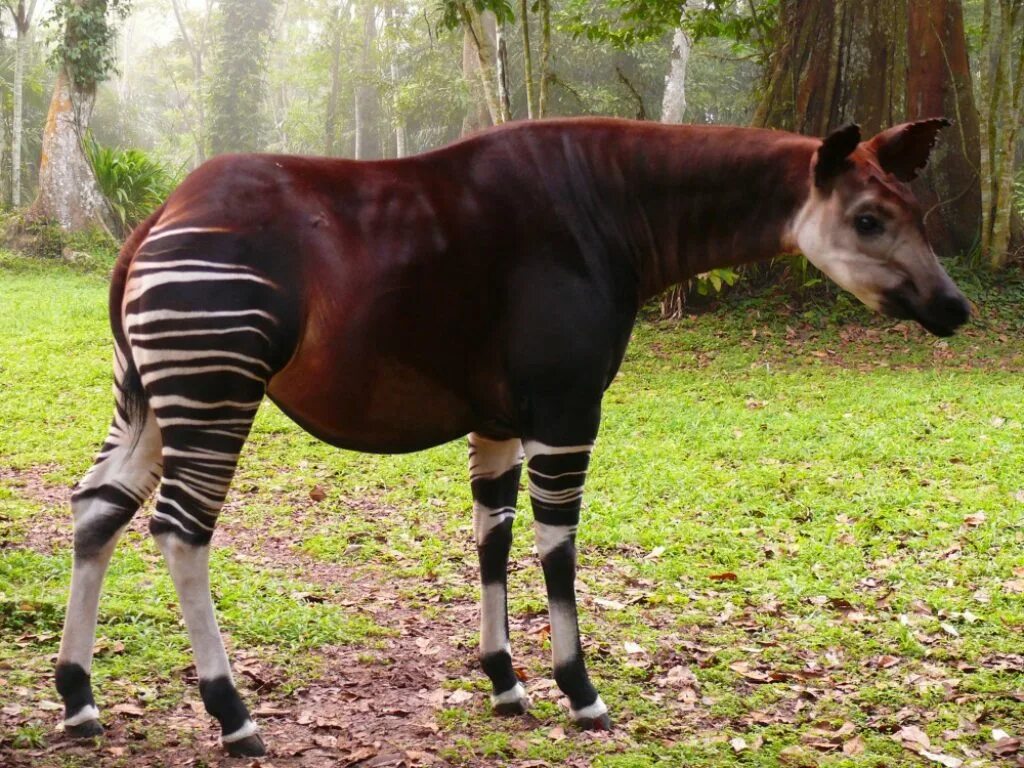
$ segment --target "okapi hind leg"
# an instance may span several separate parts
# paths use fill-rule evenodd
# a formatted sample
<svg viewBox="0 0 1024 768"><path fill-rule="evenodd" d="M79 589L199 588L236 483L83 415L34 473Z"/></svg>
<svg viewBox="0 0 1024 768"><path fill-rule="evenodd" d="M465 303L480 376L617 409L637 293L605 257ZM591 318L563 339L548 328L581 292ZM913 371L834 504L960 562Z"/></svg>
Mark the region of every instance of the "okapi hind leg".
<svg viewBox="0 0 1024 768"><path fill-rule="evenodd" d="M569 699L571 717L578 726L586 730L610 730L611 723L607 708L591 682L586 669L578 625L575 585L576 571L576 534L579 521L584 483L593 445L588 443L550 445L536 440L526 440L524 446L528 462L529 491L534 512L536 541L546 583L551 631L552 657L555 679L560 689Z"/></svg>
<svg viewBox="0 0 1024 768"><path fill-rule="evenodd" d="M102 730L90 680L99 599L103 580L119 537L141 505L152 493L160 477L161 462L160 437L153 414L146 403L134 369L126 370L126 360L119 349L115 357L115 415L106 440L93 466L73 491L71 504L74 522L74 555L71 588L55 673L56 687L65 704L64 730L71 737L82 738L100 735Z"/></svg>
<svg viewBox="0 0 1024 768"><path fill-rule="evenodd" d="M481 586L480 665L491 681L493 690L491 701L495 712L502 715L524 714L529 706L526 692L516 675L512 663L507 614L507 570L523 457L521 440L493 441L474 433L469 435L469 465L473 499L474 531L480 566Z"/></svg>

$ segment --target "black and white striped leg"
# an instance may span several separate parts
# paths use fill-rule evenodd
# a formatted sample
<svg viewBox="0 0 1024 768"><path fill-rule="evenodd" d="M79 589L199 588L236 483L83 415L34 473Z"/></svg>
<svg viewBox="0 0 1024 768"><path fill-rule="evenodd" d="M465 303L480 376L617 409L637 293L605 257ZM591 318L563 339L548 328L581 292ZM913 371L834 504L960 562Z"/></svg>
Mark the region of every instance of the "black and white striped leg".
<svg viewBox="0 0 1024 768"><path fill-rule="evenodd" d="M524 444L528 464L529 488L535 519L536 542L545 578L549 607L553 664L556 683L569 700L571 717L583 729L607 730L611 727L607 708L590 681L586 670L579 633L575 589L576 555L575 540L585 479L593 444L563 445L554 446L528 439Z"/></svg>
<svg viewBox="0 0 1024 768"><path fill-rule="evenodd" d="M92 693L90 679L98 606L102 583L119 537L144 500L152 493L160 476L160 437L154 417L143 402L128 404L120 386L126 374L126 359L118 349L115 355L115 415L107 438L93 466L73 491L71 502L74 522L74 555L71 588L55 673L55 684L65 706L64 731L72 737L92 737L102 733L98 710Z"/></svg>
<svg viewBox="0 0 1024 768"><path fill-rule="evenodd" d="M492 705L496 713L506 715L525 714L529 703L524 688L517 678L512 664L507 611L507 570L523 455L521 440L492 441L474 433L469 436L470 474L474 505L474 531L480 565L481 589L480 662L493 687Z"/></svg>
<svg viewBox="0 0 1024 768"><path fill-rule="evenodd" d="M230 754L236 756L259 756L265 754L264 745L250 716L236 689L216 619L210 591L209 572L210 539L235 468L237 458L248 432L248 423L206 429L194 426L174 426L175 419L162 417L158 409L164 443L164 474L150 528L170 570L193 649L202 699L207 710L221 725L221 741ZM246 418L238 410L235 420L242 421ZM248 410L248 421L254 414L254 410Z"/></svg>
<svg viewBox="0 0 1024 768"><path fill-rule="evenodd" d="M170 569L191 641L204 705L221 725L221 741L232 756L260 756L266 752L258 731L237 691L214 613L209 580L209 550L211 538L241 451L270 378L273 340L277 323L271 313L249 307L265 305L274 286L251 269L178 252L172 246L181 233L173 230L149 236L148 244L160 238L161 246L137 258L126 288L125 326L140 375L159 425L162 443L163 475L149 527ZM189 291L180 290L182 281L189 282Z"/></svg>

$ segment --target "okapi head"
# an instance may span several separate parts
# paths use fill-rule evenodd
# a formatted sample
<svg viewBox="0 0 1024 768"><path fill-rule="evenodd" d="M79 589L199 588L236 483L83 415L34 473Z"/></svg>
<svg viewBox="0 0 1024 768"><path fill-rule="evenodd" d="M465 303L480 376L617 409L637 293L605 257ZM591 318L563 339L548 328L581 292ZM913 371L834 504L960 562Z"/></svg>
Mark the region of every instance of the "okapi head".
<svg viewBox="0 0 1024 768"><path fill-rule="evenodd" d="M939 263L926 235L921 207L908 185L925 165L940 129L951 124L943 117L895 126L862 143L858 125L843 126L826 137L811 162L812 192L793 224L793 238L808 260L870 307L891 317L914 319L934 335L949 336L970 317L970 305Z"/></svg>

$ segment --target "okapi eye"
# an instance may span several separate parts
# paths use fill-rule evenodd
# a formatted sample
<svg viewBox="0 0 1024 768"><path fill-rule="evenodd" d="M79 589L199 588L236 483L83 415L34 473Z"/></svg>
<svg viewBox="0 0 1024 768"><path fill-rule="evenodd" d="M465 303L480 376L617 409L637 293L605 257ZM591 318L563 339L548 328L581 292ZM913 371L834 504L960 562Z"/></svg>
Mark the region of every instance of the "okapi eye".
<svg viewBox="0 0 1024 768"><path fill-rule="evenodd" d="M872 215L860 215L855 218L854 223L855 228L858 233L863 236L871 236L880 234L884 231L884 227L881 221L876 217Z"/></svg>

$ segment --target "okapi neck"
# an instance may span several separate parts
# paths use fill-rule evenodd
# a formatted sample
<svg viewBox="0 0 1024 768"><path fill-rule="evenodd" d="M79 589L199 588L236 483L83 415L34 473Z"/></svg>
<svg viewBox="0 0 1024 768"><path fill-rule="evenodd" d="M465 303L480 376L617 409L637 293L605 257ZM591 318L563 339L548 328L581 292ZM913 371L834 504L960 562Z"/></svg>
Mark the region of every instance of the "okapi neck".
<svg viewBox="0 0 1024 768"><path fill-rule="evenodd" d="M591 225L610 250L631 261L631 271L636 275L638 298L643 302L673 285L710 270L774 257L786 250L789 225L810 194L810 162L820 140L780 131L718 126L676 126L608 120L589 120L562 124L562 166L548 169L548 173L567 173L577 217Z"/></svg>

